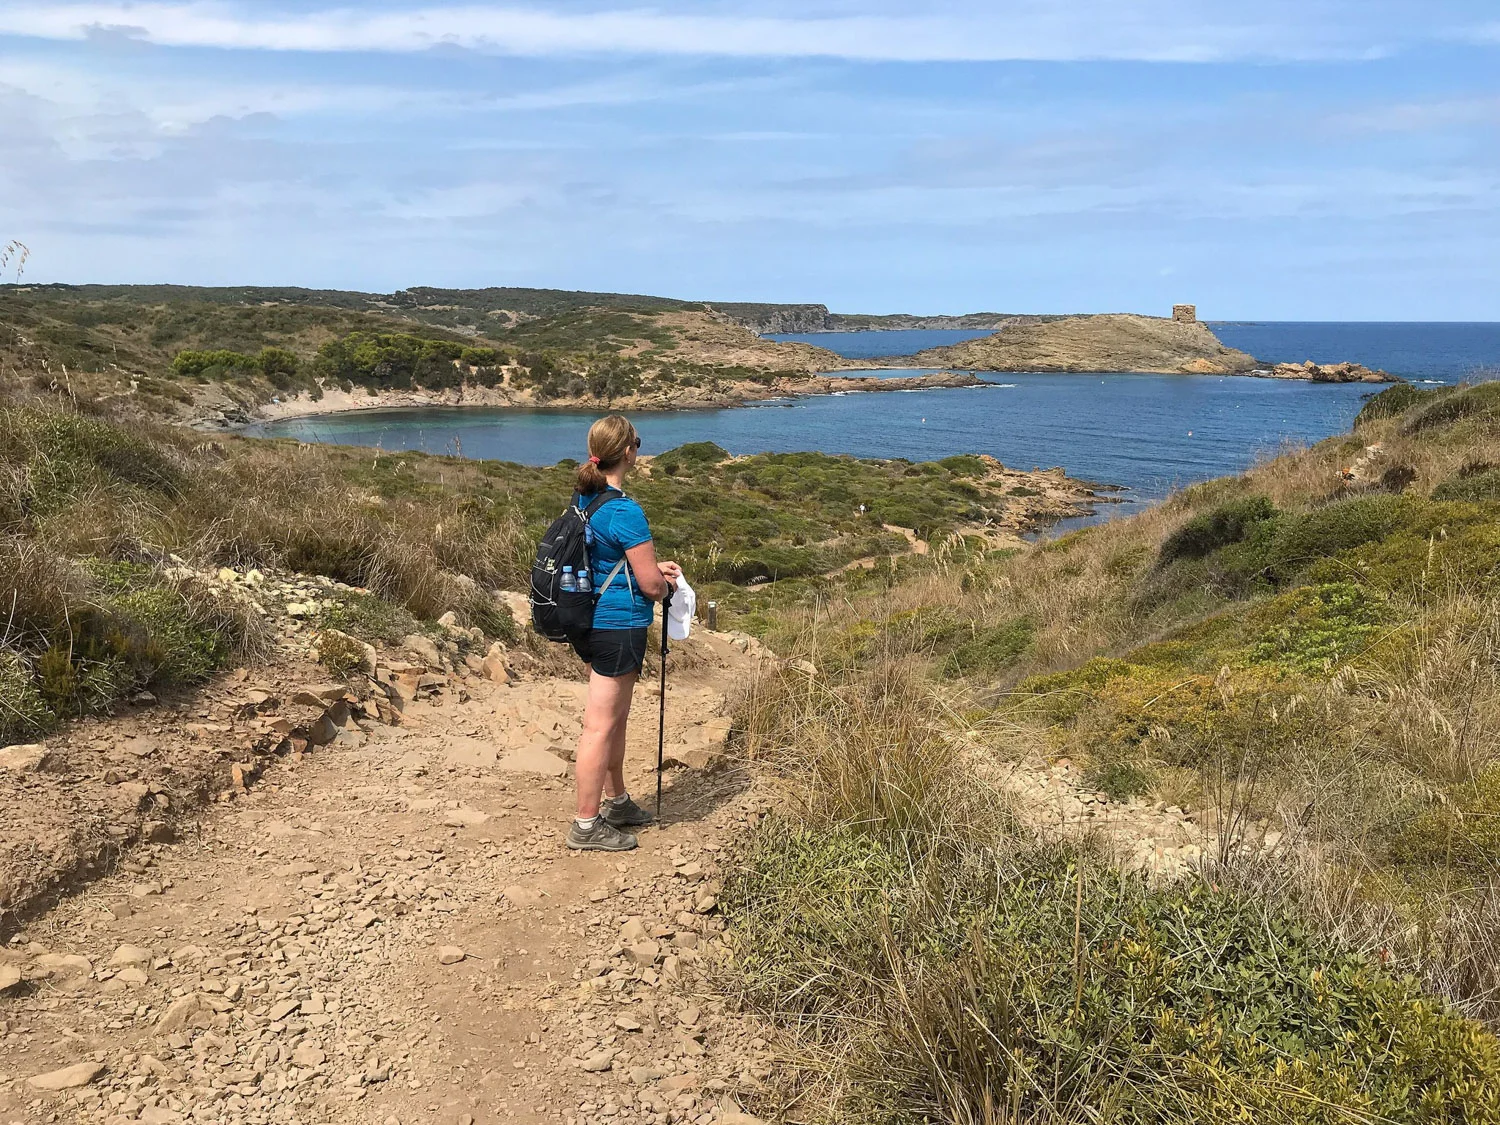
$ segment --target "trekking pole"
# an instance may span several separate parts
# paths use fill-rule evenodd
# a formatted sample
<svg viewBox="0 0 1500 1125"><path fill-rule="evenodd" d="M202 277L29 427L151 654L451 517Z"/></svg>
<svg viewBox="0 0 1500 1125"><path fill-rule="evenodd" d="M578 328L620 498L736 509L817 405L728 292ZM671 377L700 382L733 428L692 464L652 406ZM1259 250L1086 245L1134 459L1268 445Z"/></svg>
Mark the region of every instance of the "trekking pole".
<svg viewBox="0 0 1500 1125"><path fill-rule="evenodd" d="M659 824L661 819L664 746L666 670L668 651L668 611L671 599L672 590L669 585L662 606L661 643L660 654L660 692L658 758L656 772L656 818Z"/></svg>

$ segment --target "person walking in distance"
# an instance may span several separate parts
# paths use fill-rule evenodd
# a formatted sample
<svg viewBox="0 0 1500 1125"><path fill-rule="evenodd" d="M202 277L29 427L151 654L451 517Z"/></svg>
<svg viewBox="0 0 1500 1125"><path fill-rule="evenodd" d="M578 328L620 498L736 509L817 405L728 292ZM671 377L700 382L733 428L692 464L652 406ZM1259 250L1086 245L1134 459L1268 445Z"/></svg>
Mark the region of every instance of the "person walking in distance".
<svg viewBox="0 0 1500 1125"><path fill-rule="evenodd" d="M609 497L588 519L589 571L586 580L598 594L591 632L574 648L591 669L583 725L576 756L576 818L565 841L570 849L616 851L636 848L638 839L627 830L652 823L653 815L629 797L623 775L627 723L633 690L644 663L655 603L663 601L682 574L676 562L658 561L645 513L637 502L623 495L623 482L636 463L642 442L630 420L615 414L594 422L587 435L588 456L577 472L578 505L582 511L603 493Z"/></svg>

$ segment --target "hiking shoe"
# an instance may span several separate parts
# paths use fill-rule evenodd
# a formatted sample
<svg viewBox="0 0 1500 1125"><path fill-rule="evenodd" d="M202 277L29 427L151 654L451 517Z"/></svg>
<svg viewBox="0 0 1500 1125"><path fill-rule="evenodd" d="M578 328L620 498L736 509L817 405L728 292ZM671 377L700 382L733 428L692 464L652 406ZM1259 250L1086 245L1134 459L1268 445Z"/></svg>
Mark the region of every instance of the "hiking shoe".
<svg viewBox="0 0 1500 1125"><path fill-rule="evenodd" d="M612 800L605 800L601 807L601 815L608 823L617 828L638 827L650 825L655 819L654 814L638 805L628 794L623 801L616 803Z"/></svg>
<svg viewBox="0 0 1500 1125"><path fill-rule="evenodd" d="M567 836L566 845L569 849L577 850L624 851L636 848L638 843L635 836L621 831L610 823L601 815L591 829L585 830L574 821Z"/></svg>

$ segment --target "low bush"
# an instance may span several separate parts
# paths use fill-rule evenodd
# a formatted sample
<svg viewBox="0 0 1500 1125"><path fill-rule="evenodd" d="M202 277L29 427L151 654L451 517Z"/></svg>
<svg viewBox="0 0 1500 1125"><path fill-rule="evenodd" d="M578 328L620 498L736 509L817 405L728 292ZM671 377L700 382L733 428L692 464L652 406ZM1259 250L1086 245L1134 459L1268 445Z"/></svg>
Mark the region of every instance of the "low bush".
<svg viewBox="0 0 1500 1125"><path fill-rule="evenodd" d="M1249 533L1253 525L1276 516L1276 509L1268 497L1256 495L1229 501L1207 512L1193 517L1165 539L1158 553L1159 566L1179 560L1202 558L1225 546L1242 541Z"/></svg>
<svg viewBox="0 0 1500 1125"><path fill-rule="evenodd" d="M658 455L653 462L653 471L659 469L669 475L700 472L729 460L730 454L715 443L706 441L685 444Z"/></svg>
<svg viewBox="0 0 1500 1125"><path fill-rule="evenodd" d="M1388 387L1368 399L1357 416L1354 424L1356 428L1378 420L1399 416L1415 405L1428 402L1452 392L1452 388L1421 388L1406 382L1399 382Z"/></svg>
<svg viewBox="0 0 1500 1125"><path fill-rule="evenodd" d="M1465 466L1456 473L1439 484L1432 494L1432 499L1439 501L1456 501L1483 502L1500 500L1500 466L1484 462L1476 462Z"/></svg>
<svg viewBox="0 0 1500 1125"><path fill-rule="evenodd" d="M317 661L337 677L344 678L366 666L366 658L363 646L354 638L338 630L326 628L319 633L317 644Z"/></svg>
<svg viewBox="0 0 1500 1125"><path fill-rule="evenodd" d="M1035 624L1029 618L1019 617L999 624L975 629L970 637L955 646L939 661L938 668L939 674L948 679L991 677L1014 664L1032 645L1035 633Z"/></svg>
<svg viewBox="0 0 1500 1125"><path fill-rule="evenodd" d="M833 1119L866 1122L1041 1120L1101 1119L1123 1123L1376 1120L1495 1121L1500 1052L1492 1036L1423 995L1416 984L1310 930L1295 911L1195 880L1163 887L1120 875L1084 851L1013 838L915 863L873 834L848 825L805 829L774 820L761 831L722 899L733 926L733 980L747 1003L793 1027L818 1048L823 1093L834 1103Z"/></svg>
<svg viewBox="0 0 1500 1125"><path fill-rule="evenodd" d="M56 718L41 693L34 670L20 653L0 647L0 746L21 742L47 732Z"/></svg>
<svg viewBox="0 0 1500 1125"><path fill-rule="evenodd" d="M1264 573L1279 585L1285 585L1315 561L1385 537L1415 517L1422 509L1418 503L1407 498L1388 495L1372 495L1338 501L1299 515L1287 516L1265 525L1245 558L1237 561L1238 568L1254 567L1257 573Z"/></svg>
<svg viewBox="0 0 1500 1125"><path fill-rule="evenodd" d="M1397 862L1431 870L1458 870L1473 876L1486 876L1500 868L1500 764L1494 764L1482 771L1474 781L1453 788L1442 795L1442 800L1403 826L1392 836L1391 851Z"/></svg>
<svg viewBox="0 0 1500 1125"><path fill-rule="evenodd" d="M1301 587L1260 606L1251 614L1252 623L1264 622L1263 630L1250 647L1250 658L1258 662L1279 664L1307 674L1324 674L1364 652L1393 620L1393 610L1364 586L1348 581Z"/></svg>
<svg viewBox="0 0 1500 1125"><path fill-rule="evenodd" d="M1400 431L1407 435L1419 434L1432 429L1449 426L1468 419L1480 419L1500 421L1500 380L1461 388L1414 409L1405 416Z"/></svg>
<svg viewBox="0 0 1500 1125"><path fill-rule="evenodd" d="M103 710L130 692L146 687L157 689L197 684L234 658L255 654L264 643L263 627L250 609L225 593L190 581L169 579L150 565L89 560L85 566L68 565L33 544L12 540L0 546L0 587L12 591L9 629L0 651L7 655L6 678L16 680L29 672L32 687L16 697L24 702L10 709L12 725L40 729L59 719ZM47 713L39 719L35 703L39 697Z"/></svg>

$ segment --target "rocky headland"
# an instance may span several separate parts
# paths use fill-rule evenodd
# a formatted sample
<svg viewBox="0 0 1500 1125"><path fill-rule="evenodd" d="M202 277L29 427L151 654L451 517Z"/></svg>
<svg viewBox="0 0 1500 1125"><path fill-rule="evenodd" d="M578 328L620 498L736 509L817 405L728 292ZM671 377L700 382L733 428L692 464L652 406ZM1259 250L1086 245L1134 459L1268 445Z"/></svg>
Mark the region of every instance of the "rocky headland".
<svg viewBox="0 0 1500 1125"><path fill-rule="evenodd" d="M1123 371L1150 373L1245 374L1257 369L1257 361L1247 353L1227 347L1201 322L1123 314L1068 317L1047 322L1015 324L991 336L917 353L910 361L923 366L948 366L983 371L1094 372Z"/></svg>

